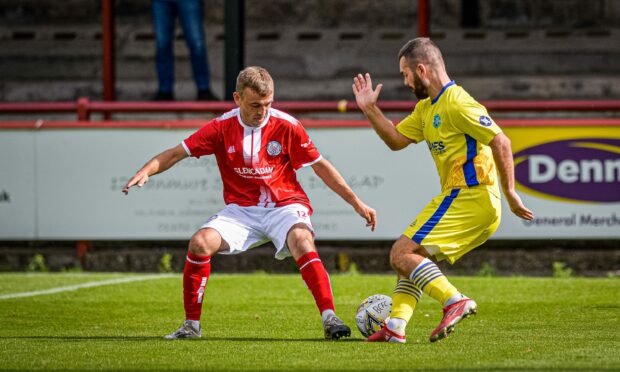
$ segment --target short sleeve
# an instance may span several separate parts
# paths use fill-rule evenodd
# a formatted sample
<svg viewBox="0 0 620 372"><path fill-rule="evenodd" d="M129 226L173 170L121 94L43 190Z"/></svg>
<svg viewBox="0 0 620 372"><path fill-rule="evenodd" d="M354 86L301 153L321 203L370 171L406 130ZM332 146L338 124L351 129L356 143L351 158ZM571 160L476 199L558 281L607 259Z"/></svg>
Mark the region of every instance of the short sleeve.
<svg viewBox="0 0 620 372"><path fill-rule="evenodd" d="M449 115L451 124L460 131L470 136L479 142L488 145L498 133L502 132L501 128L492 120L484 106L475 101L470 102L454 106Z"/></svg>
<svg viewBox="0 0 620 372"><path fill-rule="evenodd" d="M406 117L401 121L397 124L396 129L398 132L417 143L418 143L424 140L423 130L421 117L420 110L420 103L417 103L412 113Z"/></svg>
<svg viewBox="0 0 620 372"><path fill-rule="evenodd" d="M289 141L289 155L291 164L295 170L297 170L303 167L314 164L321 159L321 155L313 142L310 138L305 129L301 124L291 125Z"/></svg>
<svg viewBox="0 0 620 372"><path fill-rule="evenodd" d="M210 121L183 141L182 144L189 156L198 158L204 155L209 155L214 153L219 136L219 130L220 126L217 124L220 122L215 119Z"/></svg>

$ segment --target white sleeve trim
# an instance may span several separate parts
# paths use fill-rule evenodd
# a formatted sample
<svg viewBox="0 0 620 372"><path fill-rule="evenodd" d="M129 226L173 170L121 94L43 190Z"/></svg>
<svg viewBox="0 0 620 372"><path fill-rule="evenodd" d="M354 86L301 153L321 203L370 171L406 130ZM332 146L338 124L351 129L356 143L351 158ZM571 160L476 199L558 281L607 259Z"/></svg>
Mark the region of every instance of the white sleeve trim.
<svg viewBox="0 0 620 372"><path fill-rule="evenodd" d="M313 161L303 164L302 164L300 168L307 167L305 166L310 166L320 161L321 159L322 161L322 155L319 155L319 157Z"/></svg>
<svg viewBox="0 0 620 372"><path fill-rule="evenodd" d="M192 156L192 155L189 149L185 143L185 141L182 141L181 143L186 152L188 156Z"/></svg>

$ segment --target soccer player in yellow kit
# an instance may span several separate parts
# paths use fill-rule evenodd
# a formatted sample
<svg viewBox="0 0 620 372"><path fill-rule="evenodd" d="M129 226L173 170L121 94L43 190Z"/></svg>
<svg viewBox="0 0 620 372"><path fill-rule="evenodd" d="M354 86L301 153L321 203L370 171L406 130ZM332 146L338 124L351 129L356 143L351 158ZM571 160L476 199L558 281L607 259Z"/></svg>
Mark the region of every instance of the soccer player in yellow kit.
<svg viewBox="0 0 620 372"><path fill-rule="evenodd" d="M376 105L382 84L373 89L370 74L359 75L354 78L353 90L357 103L379 136L392 151L400 150L411 144L426 141L440 177L442 192L424 208L394 244L390 253L390 263L400 277L393 295L393 305L389 322L378 332L367 339L372 342L406 342L405 328L421 295L425 293L442 304L444 313L442 321L429 337L434 342L447 336L459 321L477 312L477 304L471 299L461 294L447 279L434 262L446 259L452 264L466 253L483 243L495 232L500 223L501 203L497 177L498 172L503 192L513 214L530 221L534 214L525 207L514 189L514 166L510 142L484 108L463 89L448 77L441 52L429 38L416 38L406 43L398 54L400 70L405 85L411 89L419 100L412 113L395 126Z"/></svg>

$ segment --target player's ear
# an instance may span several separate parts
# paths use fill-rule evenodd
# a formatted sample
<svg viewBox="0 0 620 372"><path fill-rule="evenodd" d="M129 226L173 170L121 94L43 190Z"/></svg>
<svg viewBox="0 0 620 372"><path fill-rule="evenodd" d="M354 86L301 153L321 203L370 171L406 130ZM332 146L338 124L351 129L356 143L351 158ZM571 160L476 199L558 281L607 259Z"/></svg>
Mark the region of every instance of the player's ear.
<svg viewBox="0 0 620 372"><path fill-rule="evenodd" d="M419 62L416 66L416 72L417 72L419 76L423 76L426 74L427 70L426 66L424 64L420 63Z"/></svg>
<svg viewBox="0 0 620 372"><path fill-rule="evenodd" d="M235 91L234 93L233 91L233 98L235 102L238 106L241 104L241 98L242 100L241 94Z"/></svg>

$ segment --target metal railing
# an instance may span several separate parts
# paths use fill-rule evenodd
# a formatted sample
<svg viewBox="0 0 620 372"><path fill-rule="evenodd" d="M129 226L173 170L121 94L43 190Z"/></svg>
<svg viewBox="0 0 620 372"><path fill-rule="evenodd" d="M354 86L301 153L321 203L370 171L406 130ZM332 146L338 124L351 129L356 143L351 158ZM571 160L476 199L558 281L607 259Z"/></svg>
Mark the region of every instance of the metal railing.
<svg viewBox="0 0 620 372"><path fill-rule="evenodd" d="M15 129L22 130L55 129L87 129L91 128L120 129L195 129L205 124L207 120L194 119L178 120L143 120L99 121L64 121L42 120L18 121L0 121L0 130L11 130ZM574 118L566 119L550 118L548 119L497 119L496 122L502 127L599 127L620 128L620 118L606 118L592 119ZM371 128L367 120L338 119L303 119L304 128Z"/></svg>
<svg viewBox="0 0 620 372"><path fill-rule="evenodd" d="M180 102L122 102L92 101L87 98L80 98L76 101L70 102L6 102L0 103L0 115L15 114L56 113L75 113L78 121L89 121L92 114L102 114L106 116L117 113L221 113L237 107L233 101L198 102L194 101ZM553 111L582 112L620 111L620 100L492 100L480 102L491 112L549 112ZM308 113L321 112L332 113L354 112L358 111L355 101L278 101L273 104L274 108L293 113ZM381 101L377 104L384 112L410 112L414 106L414 101Z"/></svg>

